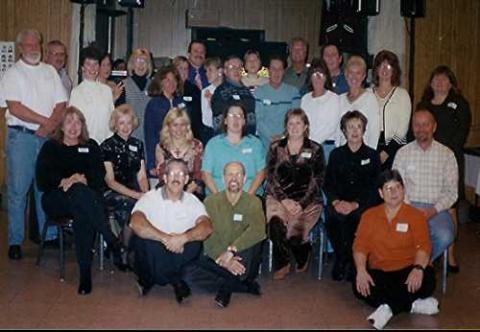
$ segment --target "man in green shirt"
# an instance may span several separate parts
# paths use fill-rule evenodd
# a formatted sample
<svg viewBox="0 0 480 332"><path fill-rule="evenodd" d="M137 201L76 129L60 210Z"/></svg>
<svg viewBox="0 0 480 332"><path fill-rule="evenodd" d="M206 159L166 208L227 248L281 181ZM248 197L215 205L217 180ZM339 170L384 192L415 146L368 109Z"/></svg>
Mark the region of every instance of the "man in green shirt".
<svg viewBox="0 0 480 332"><path fill-rule="evenodd" d="M221 307L228 307L232 292L244 292L260 296L260 287L255 280L257 276L261 259L261 243L266 237L266 222L260 199L243 191L243 186L246 179L244 166L239 162L234 161L225 165L224 174L225 190L216 194L209 196L204 202L207 212L210 216L214 231L204 243L205 254L199 261L199 266L213 273L219 277L220 283L218 292L214 302Z"/></svg>

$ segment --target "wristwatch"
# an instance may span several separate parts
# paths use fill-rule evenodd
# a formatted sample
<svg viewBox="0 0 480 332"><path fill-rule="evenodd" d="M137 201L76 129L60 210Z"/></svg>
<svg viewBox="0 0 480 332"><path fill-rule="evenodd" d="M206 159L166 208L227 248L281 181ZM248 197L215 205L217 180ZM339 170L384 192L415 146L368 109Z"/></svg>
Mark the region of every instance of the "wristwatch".
<svg viewBox="0 0 480 332"><path fill-rule="evenodd" d="M425 271L425 269L422 265L418 264L414 264L416 265L413 265L413 269L417 269L422 270L423 273Z"/></svg>

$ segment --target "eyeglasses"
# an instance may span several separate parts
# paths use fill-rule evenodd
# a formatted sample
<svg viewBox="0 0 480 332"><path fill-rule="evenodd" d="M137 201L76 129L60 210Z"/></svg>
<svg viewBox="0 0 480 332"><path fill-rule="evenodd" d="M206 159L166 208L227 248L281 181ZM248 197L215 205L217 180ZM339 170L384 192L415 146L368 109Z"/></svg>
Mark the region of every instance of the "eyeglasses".
<svg viewBox="0 0 480 332"><path fill-rule="evenodd" d="M147 60L143 58L139 57L135 58L135 63L143 64L147 63Z"/></svg>
<svg viewBox="0 0 480 332"><path fill-rule="evenodd" d="M386 63L384 63L380 65L380 67L381 69L392 70L393 68L390 64Z"/></svg>
<svg viewBox="0 0 480 332"><path fill-rule="evenodd" d="M239 66L228 65L227 68L229 70L239 71L243 69L241 68L243 67Z"/></svg>
<svg viewBox="0 0 480 332"><path fill-rule="evenodd" d="M172 178L177 177L182 178L186 176L187 174L185 172L181 171L171 171L167 173L168 176Z"/></svg>
<svg viewBox="0 0 480 332"><path fill-rule="evenodd" d="M397 184L393 184L387 185L383 187L383 190L389 193L396 192L402 189L402 185L398 183Z"/></svg>
<svg viewBox="0 0 480 332"><path fill-rule="evenodd" d="M323 73L318 71L312 73L312 78L320 78L322 79L326 77L327 76Z"/></svg>
<svg viewBox="0 0 480 332"><path fill-rule="evenodd" d="M243 114L229 113L226 115L231 118L243 119L244 118Z"/></svg>

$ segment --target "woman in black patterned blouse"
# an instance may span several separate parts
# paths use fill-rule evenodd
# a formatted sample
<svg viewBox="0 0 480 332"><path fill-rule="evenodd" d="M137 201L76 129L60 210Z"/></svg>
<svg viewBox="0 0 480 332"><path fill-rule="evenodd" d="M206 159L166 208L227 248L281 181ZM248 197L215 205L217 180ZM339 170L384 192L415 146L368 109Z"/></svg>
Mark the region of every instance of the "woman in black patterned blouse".
<svg viewBox="0 0 480 332"><path fill-rule="evenodd" d="M268 222L269 236L273 243L274 279L284 279L290 270L290 251L294 256L297 264L296 271L301 273L307 269L311 247L308 241L309 233L318 220L322 210L322 198L321 189L324 180L325 164L323 149L321 145L309 139L309 120L303 109L292 109L285 115L285 137L272 143L269 151L267 164L268 170L266 192L266 213Z"/></svg>
<svg viewBox="0 0 480 332"><path fill-rule="evenodd" d="M127 226L131 210L135 203L148 189L148 182L146 172L144 157L144 149L142 141L131 136L132 132L138 125L138 120L132 108L129 105L125 104L116 108L112 113L110 121L110 128L115 134L104 141L101 145L106 173L105 179L108 189L105 193L105 197L106 205L113 210L116 218L122 228L122 241L127 247L131 236L131 229Z"/></svg>

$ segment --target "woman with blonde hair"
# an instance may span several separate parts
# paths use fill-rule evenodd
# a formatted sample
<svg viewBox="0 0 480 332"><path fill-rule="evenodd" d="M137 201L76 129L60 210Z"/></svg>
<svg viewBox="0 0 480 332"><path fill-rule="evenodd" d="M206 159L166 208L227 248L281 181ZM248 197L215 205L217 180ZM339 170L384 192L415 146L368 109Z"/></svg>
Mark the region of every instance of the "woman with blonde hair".
<svg viewBox="0 0 480 332"><path fill-rule="evenodd" d="M349 111L358 110L368 119L368 125L364 134L364 144L376 150L380 134L379 119L379 106L376 98L373 92L364 88L364 81L366 77L366 73L367 67L364 59L359 56L353 55L347 61L345 69L345 74L349 91L340 96L340 117ZM337 139L337 146L346 144L346 139L338 126Z"/></svg>
<svg viewBox="0 0 480 332"><path fill-rule="evenodd" d="M124 245L128 246L131 235L131 231L128 225L130 214L136 201L149 189L145 165L143 142L136 138L131 136L132 132L138 125L138 120L133 110L129 105L125 104L118 107L113 111L110 120L110 128L114 134L103 142L100 147L102 151L105 170L105 181L108 188L104 195L107 206L113 209L117 221L122 228L121 237Z"/></svg>
<svg viewBox="0 0 480 332"><path fill-rule="evenodd" d="M198 196L201 196L203 192L203 186L201 170L203 153L203 145L199 140L195 139L192 132L190 120L186 111L182 108L174 107L166 115L160 135L160 141L156 146L155 152L156 162L156 170L159 181L159 185L163 185L163 176L165 172L165 167L169 159L182 159L187 163L188 167L190 181L185 185L185 190Z"/></svg>
<svg viewBox="0 0 480 332"><path fill-rule="evenodd" d="M145 140L144 133L144 115L147 104L150 100L150 96L147 92L152 79L153 69L150 53L146 48L138 48L133 51L128 60L127 67L128 76L124 81L124 92L116 102L116 105L129 104L133 109L140 125L133 132L132 136L143 141Z"/></svg>

